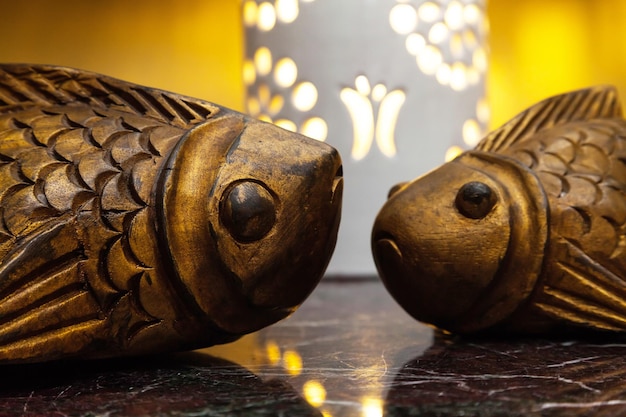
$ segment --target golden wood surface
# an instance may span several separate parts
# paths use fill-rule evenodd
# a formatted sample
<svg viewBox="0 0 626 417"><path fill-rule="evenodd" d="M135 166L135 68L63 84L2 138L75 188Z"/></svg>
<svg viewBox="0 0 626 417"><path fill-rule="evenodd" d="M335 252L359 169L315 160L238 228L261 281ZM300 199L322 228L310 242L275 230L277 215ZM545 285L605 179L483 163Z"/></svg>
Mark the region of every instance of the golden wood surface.
<svg viewBox="0 0 626 417"><path fill-rule="evenodd" d="M380 273L388 289L400 304L417 319L454 332L467 333L488 331L532 333L591 330L626 331L626 126L614 88L598 87L573 92L548 99L530 108L483 139L475 149L412 182L395 187L376 219L372 236L373 253Z"/></svg>
<svg viewBox="0 0 626 417"><path fill-rule="evenodd" d="M318 283L333 251L340 215L342 183L340 158L334 148L204 101L144 87L87 72L54 66L0 65L0 363L42 361L74 356L97 357L141 354L193 348L226 342L280 320L294 311Z"/></svg>

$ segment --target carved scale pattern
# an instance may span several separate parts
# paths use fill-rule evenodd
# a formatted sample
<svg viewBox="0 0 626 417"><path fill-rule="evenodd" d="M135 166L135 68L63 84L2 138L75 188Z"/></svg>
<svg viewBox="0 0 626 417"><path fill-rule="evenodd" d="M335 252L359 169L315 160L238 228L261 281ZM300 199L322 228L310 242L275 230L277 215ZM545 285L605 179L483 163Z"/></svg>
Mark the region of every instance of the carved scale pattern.
<svg viewBox="0 0 626 417"><path fill-rule="evenodd" d="M577 122L539 132L530 140L522 141L503 153L514 157L536 172L548 196L551 215L549 256L556 261L545 262L552 267L544 273L543 293L537 299L539 308L552 315L563 317L580 324L592 322L598 327L615 330L626 328L626 282L619 277L626 268L626 122L618 119L599 119L591 121Z"/></svg>
<svg viewBox="0 0 626 417"><path fill-rule="evenodd" d="M144 292L159 292L159 258L155 235L152 190L161 166L165 158L187 129L213 115L219 109L208 103L130 84L92 74L54 67L0 66L0 345L18 348L29 340L45 344L71 326L97 333L106 319L127 323L128 332L117 336L126 345L143 329L158 322L167 306L151 307L142 302ZM42 261L27 263L28 272L21 266L20 257L32 249L53 252ZM56 236L76 243L58 252L53 243ZM46 240L29 246L29 241Z"/></svg>

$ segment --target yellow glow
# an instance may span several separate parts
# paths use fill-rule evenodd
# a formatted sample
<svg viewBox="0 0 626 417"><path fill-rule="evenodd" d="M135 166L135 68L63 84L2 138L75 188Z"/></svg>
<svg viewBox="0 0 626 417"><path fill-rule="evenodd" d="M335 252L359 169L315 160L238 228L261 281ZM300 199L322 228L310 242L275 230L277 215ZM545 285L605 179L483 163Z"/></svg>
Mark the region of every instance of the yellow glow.
<svg viewBox="0 0 626 417"><path fill-rule="evenodd" d="M279 60L276 64L274 75L275 82L280 86L286 88L291 87L295 82L297 78L297 67L294 61L290 57L286 57Z"/></svg>
<svg viewBox="0 0 626 417"><path fill-rule="evenodd" d="M362 75L358 75L355 80L355 84L357 91L361 94L365 96L369 95L371 91L371 89L369 81L366 76Z"/></svg>
<svg viewBox="0 0 626 417"><path fill-rule="evenodd" d="M479 22L482 14L480 8L475 4L468 4L464 6L463 15L464 19L467 24L475 24Z"/></svg>
<svg viewBox="0 0 626 417"><path fill-rule="evenodd" d="M253 0L245 1L243 8L243 16L244 26L251 27L255 25L257 21L258 8L256 2Z"/></svg>
<svg viewBox="0 0 626 417"><path fill-rule="evenodd" d="M448 85L450 82L451 74L451 70L449 65L444 63L442 64L441 64L437 70L436 74L436 78L439 83L443 85Z"/></svg>
<svg viewBox="0 0 626 417"><path fill-rule="evenodd" d="M478 121L479 121L484 124L488 124L490 117L490 107L488 102L486 98L482 97L484 98L479 99L477 103L476 112Z"/></svg>
<svg viewBox="0 0 626 417"><path fill-rule="evenodd" d="M398 4L392 8L389 15L389 21L392 28L397 34L407 34L413 31L417 25L417 12L414 7L408 4Z"/></svg>
<svg viewBox="0 0 626 417"><path fill-rule="evenodd" d="M484 49L479 47L474 51L472 59L473 66L479 70L481 72L485 72L487 68L487 58L486 53Z"/></svg>
<svg viewBox="0 0 626 417"><path fill-rule="evenodd" d="M626 20L626 2L621 1L601 0L590 2L586 0L526 0L516 3L513 12L502 10L508 6L502 0L490 0L487 9L491 25L489 70L487 80L492 110L491 127L497 127L525 108L547 97L587 86L605 83L618 84L623 95L626 91L626 59L625 26L617 23Z"/></svg>
<svg viewBox="0 0 626 417"><path fill-rule="evenodd" d="M277 19L284 23L291 23L297 19L299 12L299 5L298 0L276 0L275 4Z"/></svg>
<svg viewBox="0 0 626 417"><path fill-rule="evenodd" d="M452 146L446 151L445 156L445 161L447 162L451 161L461 154L462 152L463 154L463 150L461 147L457 146Z"/></svg>
<svg viewBox="0 0 626 417"><path fill-rule="evenodd" d="M271 117L266 114L262 114L257 117L258 119L259 120L264 122L271 123L273 122L271 118Z"/></svg>
<svg viewBox="0 0 626 417"><path fill-rule="evenodd" d="M464 9L463 4L456 0L449 3L446 9L444 16L444 20L447 26L452 30L458 30L462 28L464 24Z"/></svg>
<svg viewBox="0 0 626 417"><path fill-rule="evenodd" d="M443 59L442 55L439 49L432 45L426 45L423 49L417 56L417 64L421 71L428 75L434 75L441 64Z"/></svg>
<svg viewBox="0 0 626 417"><path fill-rule="evenodd" d="M321 410L322 417L333 417L333 416L331 412L327 410Z"/></svg>
<svg viewBox="0 0 626 417"><path fill-rule="evenodd" d="M278 94L273 97L272 98L269 104L269 108L268 109L271 115L273 116L279 113L282 109L284 104L284 100L282 96Z"/></svg>
<svg viewBox="0 0 626 417"><path fill-rule="evenodd" d="M260 114L261 108L259 101L255 98L254 97L250 97L247 101L247 113L254 117L258 116Z"/></svg>
<svg viewBox="0 0 626 417"><path fill-rule="evenodd" d="M303 82L296 86L293 92L292 97L292 102L294 106L297 109L304 112L312 109L315 105L317 101L318 95L317 89L313 83L309 82Z"/></svg>
<svg viewBox="0 0 626 417"><path fill-rule="evenodd" d="M400 109L404 103L406 96L404 92L400 90L394 90L384 97L380 105L378 117L376 125L376 141L381 152L386 156L390 158L396 155L395 136L395 129Z"/></svg>
<svg viewBox="0 0 626 417"><path fill-rule="evenodd" d="M298 352L290 350L285 351L283 356L284 366L287 372L291 375L300 375L302 371L302 359Z"/></svg>
<svg viewBox="0 0 626 417"><path fill-rule="evenodd" d="M271 3L267 2L262 2L258 7L258 11L257 26L259 30L264 31L269 31L273 29L275 25L276 21L276 13L274 7Z"/></svg>
<svg viewBox="0 0 626 417"><path fill-rule="evenodd" d="M438 22L433 25L429 31L428 36L429 42L437 44L443 42L447 38L448 34L448 28L443 22Z"/></svg>
<svg viewBox="0 0 626 417"><path fill-rule="evenodd" d="M372 95L372 99L377 102L382 100L385 96L387 93L387 89L385 85L383 84L377 84L373 89L371 95Z"/></svg>
<svg viewBox="0 0 626 417"><path fill-rule="evenodd" d="M328 134L328 128L327 124L324 119L318 117L314 117L305 121L302 126L301 131L302 134L311 138L321 141L326 141Z"/></svg>
<svg viewBox="0 0 626 417"><path fill-rule="evenodd" d="M286 119L275 120L274 124L282 128L290 131L295 132L297 131L297 127L295 123L293 121ZM277 359L280 360L280 357Z"/></svg>
<svg viewBox="0 0 626 417"><path fill-rule="evenodd" d="M412 33L407 36L405 43L406 48L409 53L413 55L417 55L424 47L426 45L426 41L424 37L420 34L416 33Z"/></svg>
<svg viewBox="0 0 626 417"><path fill-rule="evenodd" d="M472 147L476 146L482 137L481 130L479 125L477 121L473 119L469 119L464 122L462 130L463 140L465 144Z"/></svg>
<svg viewBox="0 0 626 417"><path fill-rule="evenodd" d="M461 91L467 88L468 81L467 80L467 71L465 65L461 62L456 62L451 66L450 86L453 90L457 91Z"/></svg>
<svg viewBox="0 0 626 417"><path fill-rule="evenodd" d="M383 401L379 398L367 397L362 399L362 417L383 417Z"/></svg>
<svg viewBox="0 0 626 417"><path fill-rule="evenodd" d="M370 101L360 93L350 88L343 88L340 93L340 98L345 105L351 117L353 128L353 144L351 152L351 156L357 161L363 159L368 153L372 143L374 135L374 128L373 109Z"/></svg>
<svg viewBox="0 0 626 417"><path fill-rule="evenodd" d="M254 64L251 60L245 60L243 64L243 80L245 85L249 86L253 84L256 80L256 70Z"/></svg>
<svg viewBox="0 0 626 417"><path fill-rule="evenodd" d="M277 343L273 342L274 341L269 341L266 345L266 353L268 360L271 365L276 365L280 362L281 356L281 352L280 348Z"/></svg>
<svg viewBox="0 0 626 417"><path fill-rule="evenodd" d="M469 85L475 85L479 82L481 77L479 72L478 71L475 67L468 67L466 73L467 81Z"/></svg>
<svg viewBox="0 0 626 417"><path fill-rule="evenodd" d="M254 62L256 69L257 73L262 76L266 76L271 72L272 68L272 58L271 51L266 47L261 47L256 50L254 57Z"/></svg>
<svg viewBox="0 0 626 417"><path fill-rule="evenodd" d="M418 9L418 15L420 19L428 23L431 23L439 19L441 11L440 6L436 3L428 1L421 4Z"/></svg>
<svg viewBox="0 0 626 417"><path fill-rule="evenodd" d="M454 58L459 59L463 57L464 53L464 49L463 40L461 34L457 33L454 33L451 38L450 41L450 49L452 54Z"/></svg>
<svg viewBox="0 0 626 417"><path fill-rule="evenodd" d="M327 392L323 385L318 381L314 380L310 380L305 382L303 386L303 393L306 401L314 407L319 407L323 405L326 399Z"/></svg>
<svg viewBox="0 0 626 417"><path fill-rule="evenodd" d="M269 87L265 84L262 84L258 86L258 95L261 106L265 106L269 105L271 97L271 92Z"/></svg>
<svg viewBox="0 0 626 417"><path fill-rule="evenodd" d="M463 41L467 47L471 49L475 48L478 44L476 36L473 30L469 29L463 32Z"/></svg>

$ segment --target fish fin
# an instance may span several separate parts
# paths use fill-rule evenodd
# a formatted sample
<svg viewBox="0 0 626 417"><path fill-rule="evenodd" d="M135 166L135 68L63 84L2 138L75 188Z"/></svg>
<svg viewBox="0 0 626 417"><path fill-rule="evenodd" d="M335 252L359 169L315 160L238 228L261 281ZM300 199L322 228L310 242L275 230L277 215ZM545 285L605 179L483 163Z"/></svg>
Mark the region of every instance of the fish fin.
<svg viewBox="0 0 626 417"><path fill-rule="evenodd" d="M13 109L74 104L83 104L95 109L99 108L112 109L154 119L173 126L188 128L206 120L218 112L220 108L216 105L197 99L142 86L86 71L63 67L47 65L4 64L0 66L0 112L6 112L8 108Z"/></svg>
<svg viewBox="0 0 626 417"><path fill-rule="evenodd" d="M105 337L102 327L105 323L103 311L86 280L82 266L86 256L82 245L75 231L71 216L66 216L49 222L24 238L0 261L0 362L27 361L55 358L84 351L97 340Z"/></svg>
<svg viewBox="0 0 626 417"><path fill-rule="evenodd" d="M559 259L554 265L548 277L541 294L535 306L548 315L575 325L601 329L626 331L626 282L611 271L593 259L574 243L564 239L558 239L555 244Z"/></svg>
<svg viewBox="0 0 626 417"><path fill-rule="evenodd" d="M529 108L499 128L488 134L477 146L477 150L492 152L502 151L542 130L570 122L603 118L614 118L623 116L616 89L611 86L598 86L579 90L555 96L542 101Z"/></svg>

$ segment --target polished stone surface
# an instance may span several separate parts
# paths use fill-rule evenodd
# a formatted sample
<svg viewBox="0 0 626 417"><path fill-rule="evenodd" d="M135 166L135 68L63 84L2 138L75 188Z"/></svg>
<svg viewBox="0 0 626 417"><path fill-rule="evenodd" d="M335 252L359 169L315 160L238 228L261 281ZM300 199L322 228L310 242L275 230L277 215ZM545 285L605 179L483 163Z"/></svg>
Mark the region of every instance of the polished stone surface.
<svg viewBox="0 0 626 417"><path fill-rule="evenodd" d="M0 416L306 416L540 416L603 416L626 415L626 338L470 340L439 334L412 319L397 306L377 280L324 280L298 312L286 320L232 344L188 353L150 358L4 367L0 381Z"/></svg>

